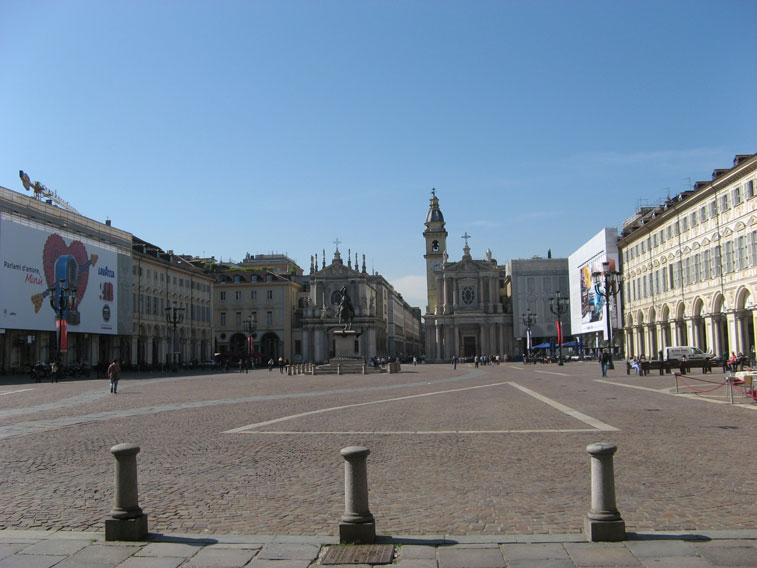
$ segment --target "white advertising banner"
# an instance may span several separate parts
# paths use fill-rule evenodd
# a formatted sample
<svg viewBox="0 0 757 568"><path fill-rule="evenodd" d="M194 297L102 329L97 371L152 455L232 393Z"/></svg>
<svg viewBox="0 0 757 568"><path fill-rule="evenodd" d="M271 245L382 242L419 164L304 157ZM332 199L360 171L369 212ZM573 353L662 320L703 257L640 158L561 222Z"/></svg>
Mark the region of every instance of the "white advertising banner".
<svg viewBox="0 0 757 568"><path fill-rule="evenodd" d="M0 213L0 328L55 331L56 327L56 313L62 289L75 289L66 305L63 314L69 332L117 334L117 252L115 247L5 213Z"/></svg>
<svg viewBox="0 0 757 568"><path fill-rule="evenodd" d="M571 292L571 329L577 334L595 332L603 332L603 336L607 336L607 308L605 300L603 283L597 286L592 281L592 273L603 271L603 262L609 262L609 271L619 271L619 259L617 247L617 229L605 228L569 257L569 273ZM611 309L612 327L617 329L620 300L619 294L611 298Z"/></svg>

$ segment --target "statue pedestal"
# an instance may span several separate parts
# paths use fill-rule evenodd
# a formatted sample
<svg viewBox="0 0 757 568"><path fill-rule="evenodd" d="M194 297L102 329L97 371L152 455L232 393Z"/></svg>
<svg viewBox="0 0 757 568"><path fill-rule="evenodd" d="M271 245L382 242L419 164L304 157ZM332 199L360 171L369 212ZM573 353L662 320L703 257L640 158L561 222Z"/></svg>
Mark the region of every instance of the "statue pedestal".
<svg viewBox="0 0 757 568"><path fill-rule="evenodd" d="M361 358L359 343L358 339L361 334L361 332L354 330L340 330L332 331L332 336L334 343L335 358Z"/></svg>

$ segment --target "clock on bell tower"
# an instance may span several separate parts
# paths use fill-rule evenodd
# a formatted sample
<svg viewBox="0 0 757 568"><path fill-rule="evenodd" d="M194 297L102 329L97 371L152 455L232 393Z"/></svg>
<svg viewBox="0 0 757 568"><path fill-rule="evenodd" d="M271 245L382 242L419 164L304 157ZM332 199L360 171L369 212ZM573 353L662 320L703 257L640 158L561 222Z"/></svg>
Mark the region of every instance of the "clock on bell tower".
<svg viewBox="0 0 757 568"><path fill-rule="evenodd" d="M432 196L425 224L426 229L423 234L426 245L426 251L425 256L427 268L427 296L428 302L426 314L436 314L437 296L436 279L435 272L442 270L443 256L446 250L446 238L448 234L445 228L444 216L439 208L439 201L436 195L436 189L431 189Z"/></svg>

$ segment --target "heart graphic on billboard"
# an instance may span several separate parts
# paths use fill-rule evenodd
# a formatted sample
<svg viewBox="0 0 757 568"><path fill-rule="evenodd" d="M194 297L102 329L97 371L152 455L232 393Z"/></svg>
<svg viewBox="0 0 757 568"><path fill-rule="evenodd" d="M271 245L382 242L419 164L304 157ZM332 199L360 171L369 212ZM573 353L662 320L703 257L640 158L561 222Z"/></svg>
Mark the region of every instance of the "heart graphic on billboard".
<svg viewBox="0 0 757 568"><path fill-rule="evenodd" d="M43 249L43 267L48 289L55 287L63 275L55 269L60 267L59 259L67 255L75 261L75 271L67 277L66 286L77 288L77 304L80 303L86 291L89 273L87 269L89 266L86 248L81 241L73 241L67 247L61 235L51 234L48 238Z"/></svg>
<svg viewBox="0 0 757 568"><path fill-rule="evenodd" d="M66 245L62 237L57 234L51 234L45 243L43 250L43 269L48 289L32 296L31 300L35 307L35 313L39 312L44 298L48 296L50 288L55 288L60 280L65 280L65 286L76 289L76 305L79 305L86 291L89 273L89 267L96 264L99 255L93 254L88 258L86 248L80 240L72 241L70 245Z"/></svg>

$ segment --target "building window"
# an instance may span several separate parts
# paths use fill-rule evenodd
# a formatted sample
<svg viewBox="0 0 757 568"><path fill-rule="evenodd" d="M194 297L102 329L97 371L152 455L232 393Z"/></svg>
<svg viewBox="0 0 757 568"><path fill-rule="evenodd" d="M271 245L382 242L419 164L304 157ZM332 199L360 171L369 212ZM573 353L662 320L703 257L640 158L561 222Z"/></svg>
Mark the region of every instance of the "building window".
<svg viewBox="0 0 757 568"><path fill-rule="evenodd" d="M241 299L241 291L237 290L234 293L234 297L235 301L240 301Z"/></svg>
<svg viewBox="0 0 757 568"><path fill-rule="evenodd" d="M687 231L689 227L688 218L689 217L684 217L682 221L682 231Z"/></svg>
<svg viewBox="0 0 757 568"><path fill-rule="evenodd" d="M658 236L656 232L653 236L653 247L657 247L658 245Z"/></svg>
<svg viewBox="0 0 757 568"><path fill-rule="evenodd" d="M663 242L664 244L666 240L665 235L665 231L664 229L659 232L660 241L661 245Z"/></svg>
<svg viewBox="0 0 757 568"><path fill-rule="evenodd" d="M240 276L238 275L234 275L233 280L234 283L239 283L240 281Z"/></svg>
<svg viewBox="0 0 757 568"><path fill-rule="evenodd" d="M714 217L718 215L718 209L717 202L718 201L714 200L710 203L710 217Z"/></svg>
<svg viewBox="0 0 757 568"><path fill-rule="evenodd" d="M702 280L701 268L701 256L699 253L694 256L694 259L693 282L697 282Z"/></svg>
<svg viewBox="0 0 757 568"><path fill-rule="evenodd" d="M226 324L226 314L225 312L221 312L220 315L220 324L221 326L225 326Z"/></svg>
<svg viewBox="0 0 757 568"><path fill-rule="evenodd" d="M251 300L255 300L256 298L256 291L254 290L253 289L250 293L250 298Z"/></svg>
<svg viewBox="0 0 757 568"><path fill-rule="evenodd" d="M226 299L226 293L225 291L221 291L219 294L220 301L225 301Z"/></svg>
<svg viewBox="0 0 757 568"><path fill-rule="evenodd" d="M745 237L741 236L737 240L737 248L736 252L737 256L737 266L740 270L744 269L748 266L747 259L747 251L745 241L746 241Z"/></svg>
<svg viewBox="0 0 757 568"><path fill-rule="evenodd" d="M736 206L740 204L742 200L741 188L742 187L738 186L732 190L732 196L733 206Z"/></svg>
<svg viewBox="0 0 757 568"><path fill-rule="evenodd" d="M751 232L751 266L757 266L757 231Z"/></svg>
<svg viewBox="0 0 757 568"><path fill-rule="evenodd" d="M665 293L668 289L668 272L666 268L662 268L662 289Z"/></svg>
<svg viewBox="0 0 757 568"><path fill-rule="evenodd" d="M239 326L240 325L241 325L242 318L241 317L241 312L236 312L235 315L235 325Z"/></svg>
<svg viewBox="0 0 757 568"><path fill-rule="evenodd" d="M716 245L713 249L712 259L713 261L713 277L719 277L721 274L721 249L720 245Z"/></svg>
<svg viewBox="0 0 757 568"><path fill-rule="evenodd" d="M273 290L267 290L266 292L266 296L267 300L273 300Z"/></svg>
<svg viewBox="0 0 757 568"><path fill-rule="evenodd" d="M703 222L707 220L707 209L705 206L701 206L699 210L699 218L700 222Z"/></svg>
<svg viewBox="0 0 757 568"><path fill-rule="evenodd" d="M698 216L697 211L693 211L690 216L690 224L692 228L698 224Z"/></svg>
<svg viewBox="0 0 757 568"><path fill-rule="evenodd" d="M725 273L730 273L734 271L734 260L733 245L733 241L727 241L725 247Z"/></svg>
<svg viewBox="0 0 757 568"><path fill-rule="evenodd" d="M720 208L722 212L726 211L730 209L730 206L729 197L727 193L723 195L722 195L720 199Z"/></svg>
<svg viewBox="0 0 757 568"><path fill-rule="evenodd" d="M462 303L466 305L470 305L474 303L475 297L475 292L472 286L464 286L461 291L461 295Z"/></svg>
<svg viewBox="0 0 757 568"><path fill-rule="evenodd" d="M745 195L746 199L749 199L755 196L754 187L754 180L750 180L745 183Z"/></svg>
<svg viewBox="0 0 757 568"><path fill-rule="evenodd" d="M266 322L269 326L273 324L273 313L274 312L268 311L266 315Z"/></svg>
<svg viewBox="0 0 757 568"><path fill-rule="evenodd" d="M295 340L294 344L295 350L295 355L301 355L302 353L302 341L300 340Z"/></svg>

